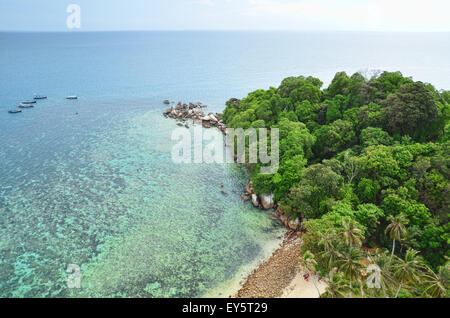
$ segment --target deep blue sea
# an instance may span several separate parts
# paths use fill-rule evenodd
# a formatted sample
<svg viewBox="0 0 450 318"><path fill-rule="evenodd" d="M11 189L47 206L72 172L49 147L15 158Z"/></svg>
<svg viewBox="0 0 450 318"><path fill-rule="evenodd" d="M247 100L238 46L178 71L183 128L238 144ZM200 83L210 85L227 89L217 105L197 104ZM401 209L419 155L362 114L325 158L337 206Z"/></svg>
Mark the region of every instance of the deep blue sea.
<svg viewBox="0 0 450 318"><path fill-rule="evenodd" d="M327 85L338 71L349 72L379 70L399 71L418 80L432 83L439 89L450 89L450 34L248 32L108 32L102 33L0 33L0 297L183 297L226 296L237 288L241 279L276 247L283 230L272 221L267 214L242 201L240 196L248 180L246 171L234 165L175 165L171 159L171 132L177 127L174 121L163 117L163 99L179 101L202 101L213 111L223 111L225 101L232 97L244 97L249 91L278 85L286 76L311 75L321 78ZM48 95L48 100L39 101L35 108L14 115L6 113L21 101L31 99L34 94ZM81 289L69 289L66 284L68 263L81 266ZM68 95L79 95L78 101L65 100ZM221 192L221 182L229 193L226 197Z"/></svg>

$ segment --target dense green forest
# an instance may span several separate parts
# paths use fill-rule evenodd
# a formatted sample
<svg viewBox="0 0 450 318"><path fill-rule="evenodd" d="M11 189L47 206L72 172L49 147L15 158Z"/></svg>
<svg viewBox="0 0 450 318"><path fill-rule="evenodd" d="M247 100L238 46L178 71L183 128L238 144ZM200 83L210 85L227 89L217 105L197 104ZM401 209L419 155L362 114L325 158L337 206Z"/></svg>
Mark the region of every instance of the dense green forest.
<svg viewBox="0 0 450 318"><path fill-rule="evenodd" d="M279 87L254 91L242 100L232 99L227 102L223 116L228 128L278 128L280 133L280 166L278 172L272 175L260 174L261 164L248 164L255 193L262 195L274 194L279 209L293 218L306 218L305 258L315 270L330 278L329 286L334 284L333 279L346 279L356 295L357 278L348 267L353 268L362 262L352 263L353 257L368 258L361 253L369 248L377 247L386 251L377 254L375 263L390 264L385 276L401 280L401 285L392 289L390 296L417 296L425 291L427 296L435 296L425 284L412 288L414 279L408 276L398 276L405 262L419 260L423 280L431 282L435 277L444 288L438 296L445 296L449 277L448 265L450 232L448 221L450 192L449 175L450 91L438 91L430 84L414 81L398 72L383 72L368 78L358 73L350 76L343 72L336 74L328 88L322 89L323 81L313 77L291 77L284 79ZM332 244L342 245L339 249ZM394 252L391 257L387 250Z"/></svg>

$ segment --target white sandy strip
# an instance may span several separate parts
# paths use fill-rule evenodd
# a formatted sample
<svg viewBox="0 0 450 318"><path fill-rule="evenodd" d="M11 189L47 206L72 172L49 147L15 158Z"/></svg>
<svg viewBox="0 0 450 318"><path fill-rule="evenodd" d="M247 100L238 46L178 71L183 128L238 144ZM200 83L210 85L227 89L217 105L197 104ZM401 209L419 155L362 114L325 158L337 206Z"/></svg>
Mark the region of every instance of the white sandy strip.
<svg viewBox="0 0 450 318"><path fill-rule="evenodd" d="M288 287L285 288L281 297L282 298L319 298L318 292L312 280L311 276L308 283L303 277L304 273L299 271ZM322 281L319 282L317 277L313 278L321 294L325 292L327 285Z"/></svg>

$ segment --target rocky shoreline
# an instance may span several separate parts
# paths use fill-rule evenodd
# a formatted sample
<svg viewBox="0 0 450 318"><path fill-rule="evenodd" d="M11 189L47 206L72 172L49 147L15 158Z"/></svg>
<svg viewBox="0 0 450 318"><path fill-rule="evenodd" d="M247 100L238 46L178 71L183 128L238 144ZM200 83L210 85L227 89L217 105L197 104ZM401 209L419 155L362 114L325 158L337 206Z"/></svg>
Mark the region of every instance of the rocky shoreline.
<svg viewBox="0 0 450 318"><path fill-rule="evenodd" d="M200 124L207 129L215 127L225 134L227 134L227 128L223 120L222 114L218 113L215 114L211 112L206 115L204 111L208 106L199 101L195 103L191 102L187 104L179 101L176 105L168 107L162 114L167 118L171 118L178 121L178 126L183 127L190 128L189 121L191 119L193 124ZM254 206L264 210L271 210L269 213L273 220L277 220L280 224L285 226L288 230L298 232L298 231L302 232L303 230L301 223L305 221L299 219L291 220L290 217L281 211L274 201L274 194L264 195L258 195L254 192L251 181L245 188L245 193L241 196L244 201L248 201L251 200ZM175 104L173 101L165 100L162 102L167 105ZM226 190L222 189L222 193L225 195L227 194Z"/></svg>
<svg viewBox="0 0 450 318"><path fill-rule="evenodd" d="M245 193L241 196L244 201L248 201L251 200L254 206L259 208L263 210L273 210L269 213L272 218L276 220L287 228L288 230L296 232L302 232L303 230L301 223L305 221L298 218L292 221L289 216L284 213L274 201L274 194L266 195L259 195L255 194L252 185L251 181L245 188Z"/></svg>
<svg viewBox="0 0 450 318"><path fill-rule="evenodd" d="M304 229L301 225L305 220L298 219L293 220L280 210L276 202L274 202L274 194L264 195L259 195L255 193L252 186L252 181L245 188L245 193L241 196L244 201L251 201L254 206L263 210L267 210L272 219L276 220L282 225L286 227L287 231L283 242L279 249L274 252L272 256L258 267L247 277L245 282L234 298L271 298L282 297L288 293L287 288L292 285L299 274L299 261L301 245L301 237ZM187 104L180 102L173 106L169 106L163 114L167 118L171 118L178 121L178 126L183 127L190 128L189 121L192 120L192 124L200 124L206 129L215 127L226 135L227 133L227 128L223 120L222 114L205 113L203 109L208 107L200 102ZM225 195L228 194L221 183L222 193ZM165 100L164 104L173 104L169 100Z"/></svg>
<svg viewBox="0 0 450 318"><path fill-rule="evenodd" d="M240 290L231 298L277 298L282 297L286 289L292 282L299 272L299 261L301 245L300 232L289 231L286 235L284 241L278 250L276 250L270 258L264 262L249 275Z"/></svg>

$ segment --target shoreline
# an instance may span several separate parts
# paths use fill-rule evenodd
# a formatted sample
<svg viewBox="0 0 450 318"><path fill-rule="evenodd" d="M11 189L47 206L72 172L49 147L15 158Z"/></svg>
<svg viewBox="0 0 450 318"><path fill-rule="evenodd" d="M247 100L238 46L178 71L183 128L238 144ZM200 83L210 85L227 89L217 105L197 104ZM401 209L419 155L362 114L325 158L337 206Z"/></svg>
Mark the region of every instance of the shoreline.
<svg viewBox="0 0 450 318"><path fill-rule="evenodd" d="M269 243L263 248L270 252L263 259L247 265L237 273L234 278L209 292L204 297L251 298L320 298L318 292L312 281L306 281L299 266L300 252L302 243L301 220L297 219L292 221L277 208L277 204L273 200L273 194L266 196L261 196L254 193L251 182L245 188L245 193L241 196L244 201L251 200L255 208L268 211L272 219L276 219L287 230L282 241L278 241L278 248ZM200 102L185 104L180 102L175 106L169 106L163 114L165 118L169 117L178 121L178 126L184 126L189 129L190 125L186 122L190 119L195 123L199 123L206 129L215 127L227 136L227 128L222 119L222 115L218 113L205 115L203 110L208 107ZM321 294L326 290L326 284L315 277L316 284ZM164 104L171 105L171 101L165 99ZM228 292L223 290L224 286Z"/></svg>
<svg viewBox="0 0 450 318"><path fill-rule="evenodd" d="M218 285L206 293L201 296L201 298L220 298L225 299L233 297L242 287L244 283L252 272L273 255L274 252L280 248L284 240L285 234L284 230L279 232L279 236L275 239L264 242L261 246L262 250L259 256L251 262L240 267L238 271L229 279Z"/></svg>
<svg viewBox="0 0 450 318"><path fill-rule="evenodd" d="M240 290L230 298L319 298L318 292L312 281L306 282L303 277L303 273L298 265L302 240L299 232L289 231L285 236L284 240L280 248L275 251L270 258L265 261L250 274L246 279ZM322 294L326 290L326 285L323 281L319 282L316 276L316 284Z"/></svg>

